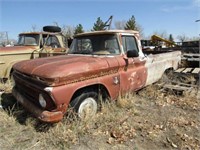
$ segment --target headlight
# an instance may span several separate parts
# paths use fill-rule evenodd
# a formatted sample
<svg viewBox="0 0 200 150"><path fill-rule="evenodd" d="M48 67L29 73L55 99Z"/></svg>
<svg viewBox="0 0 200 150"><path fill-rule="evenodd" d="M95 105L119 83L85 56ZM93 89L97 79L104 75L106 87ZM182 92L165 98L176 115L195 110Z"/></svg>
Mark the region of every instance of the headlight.
<svg viewBox="0 0 200 150"><path fill-rule="evenodd" d="M46 101L41 93L40 95L39 93L39 101L40 105L44 108L46 107Z"/></svg>

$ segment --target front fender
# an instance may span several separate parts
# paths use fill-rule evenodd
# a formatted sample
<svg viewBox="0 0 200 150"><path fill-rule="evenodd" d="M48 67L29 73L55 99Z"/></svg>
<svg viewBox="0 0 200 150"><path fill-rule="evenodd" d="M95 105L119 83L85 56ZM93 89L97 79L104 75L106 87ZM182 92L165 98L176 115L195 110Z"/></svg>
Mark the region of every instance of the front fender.
<svg viewBox="0 0 200 150"><path fill-rule="evenodd" d="M9 63L6 67L4 75L3 79L4 78L9 78L11 73L12 67L15 63L25 60L23 59L15 61Z"/></svg>

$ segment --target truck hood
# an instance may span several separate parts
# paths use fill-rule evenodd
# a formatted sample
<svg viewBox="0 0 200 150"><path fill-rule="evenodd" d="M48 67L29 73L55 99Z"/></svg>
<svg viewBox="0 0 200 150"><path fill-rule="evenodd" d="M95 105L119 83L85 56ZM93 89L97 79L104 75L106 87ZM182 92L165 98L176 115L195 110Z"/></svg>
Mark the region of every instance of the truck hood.
<svg viewBox="0 0 200 150"><path fill-rule="evenodd" d="M93 78L105 75L114 70L116 71L118 68L118 64L116 59L114 58L101 57L89 56L82 56L66 55L64 56L57 56L39 59L29 60L24 61L17 63L13 66L14 69L24 74L29 75L36 78L46 82L49 85L53 85L73 83L75 82ZM116 63L109 64L107 60L108 59L114 59L111 61L116 61Z"/></svg>
<svg viewBox="0 0 200 150"><path fill-rule="evenodd" d="M32 51L38 48L38 46L14 46L12 47L2 47L0 48L0 52L1 54L8 53L18 53L22 51Z"/></svg>

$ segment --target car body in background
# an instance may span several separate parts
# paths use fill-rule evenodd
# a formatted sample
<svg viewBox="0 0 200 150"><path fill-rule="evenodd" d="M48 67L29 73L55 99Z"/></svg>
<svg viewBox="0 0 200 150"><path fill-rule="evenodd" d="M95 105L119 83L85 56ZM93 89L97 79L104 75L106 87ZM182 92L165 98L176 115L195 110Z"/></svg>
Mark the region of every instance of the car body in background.
<svg viewBox="0 0 200 150"><path fill-rule="evenodd" d="M12 71L11 69L14 63L19 62L19 61L32 59L41 57L45 57L55 55L63 54L63 52L65 53L68 49L65 41L66 41L64 36L62 35L61 30L59 27L51 26L45 26L44 28L44 32L32 32L20 33L19 36L17 44L13 46L7 47L0 47L0 79L5 79L9 78Z"/></svg>

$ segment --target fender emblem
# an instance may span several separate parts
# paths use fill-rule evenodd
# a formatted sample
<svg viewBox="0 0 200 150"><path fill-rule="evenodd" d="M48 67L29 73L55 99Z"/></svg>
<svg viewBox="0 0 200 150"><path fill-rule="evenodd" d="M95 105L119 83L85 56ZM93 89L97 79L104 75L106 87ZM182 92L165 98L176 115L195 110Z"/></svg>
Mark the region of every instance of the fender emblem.
<svg viewBox="0 0 200 150"><path fill-rule="evenodd" d="M118 77L113 77L113 83L117 85L118 83L119 85L119 81Z"/></svg>

